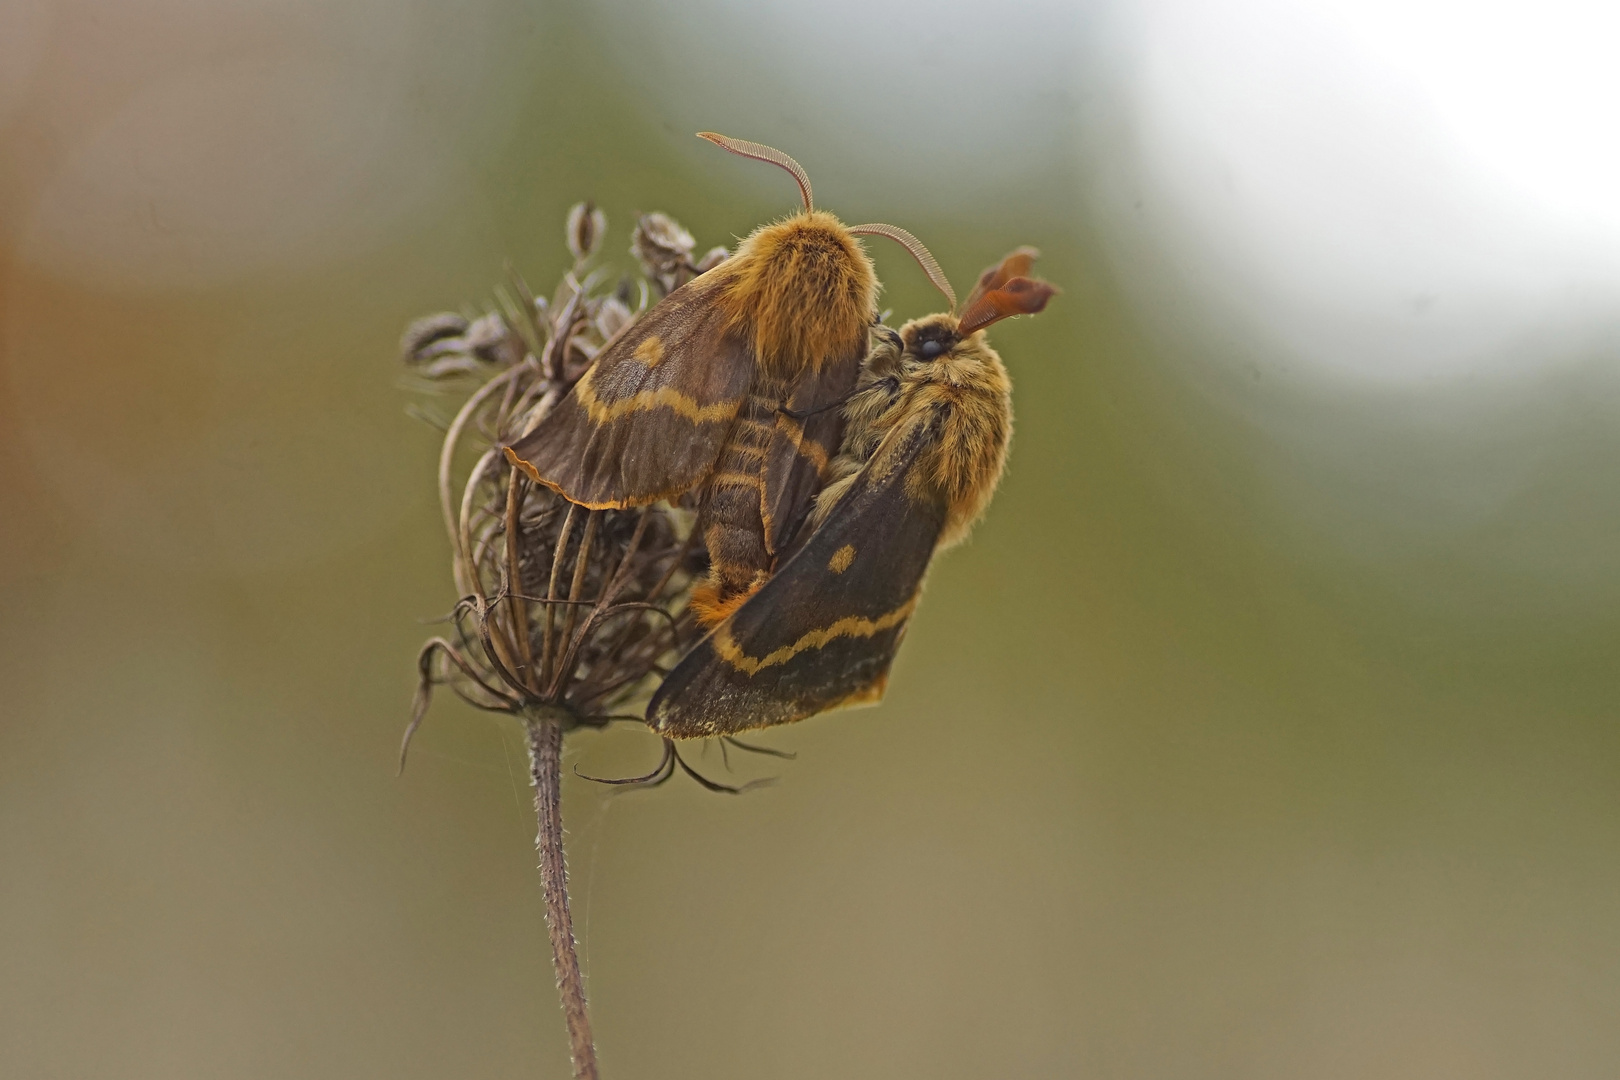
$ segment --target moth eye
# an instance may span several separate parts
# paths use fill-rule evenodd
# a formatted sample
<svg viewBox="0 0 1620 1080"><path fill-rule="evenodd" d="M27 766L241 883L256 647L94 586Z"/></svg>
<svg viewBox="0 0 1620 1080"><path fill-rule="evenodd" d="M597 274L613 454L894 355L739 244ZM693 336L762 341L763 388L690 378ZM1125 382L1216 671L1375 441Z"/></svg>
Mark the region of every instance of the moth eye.
<svg viewBox="0 0 1620 1080"><path fill-rule="evenodd" d="M919 347L919 353L925 358L931 359L938 356L945 351L946 347L944 342L936 339L930 339L921 343Z"/></svg>

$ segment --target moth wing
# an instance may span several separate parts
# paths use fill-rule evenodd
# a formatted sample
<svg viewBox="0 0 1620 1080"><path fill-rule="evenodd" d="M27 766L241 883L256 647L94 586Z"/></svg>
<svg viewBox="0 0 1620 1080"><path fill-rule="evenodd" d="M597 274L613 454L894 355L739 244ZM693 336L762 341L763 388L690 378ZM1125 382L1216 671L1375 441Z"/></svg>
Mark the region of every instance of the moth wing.
<svg viewBox="0 0 1620 1080"><path fill-rule="evenodd" d="M745 343L726 329L726 317L712 297L725 284L724 275L711 271L676 289L603 350L581 378L530 431L504 448L508 459L532 478L579 504L596 509L633 506L675 496L699 484L713 468L748 389L756 365Z"/></svg>
<svg viewBox="0 0 1620 1080"><path fill-rule="evenodd" d="M914 496L909 480L922 453L936 442L942 417L938 414L896 431L873 457L823 524L764 586L687 654L668 675L649 703L646 719L656 731L677 738L719 735L796 721L838 706L879 700L946 516L945 502L937 496Z"/></svg>
<svg viewBox="0 0 1620 1080"><path fill-rule="evenodd" d="M799 379L785 404L803 419L779 411L765 457L762 511L768 548L774 556L784 551L803 523L820 488L832 456L837 452L844 424L842 407L825 407L841 400L851 392L860 373L861 354L857 351Z"/></svg>

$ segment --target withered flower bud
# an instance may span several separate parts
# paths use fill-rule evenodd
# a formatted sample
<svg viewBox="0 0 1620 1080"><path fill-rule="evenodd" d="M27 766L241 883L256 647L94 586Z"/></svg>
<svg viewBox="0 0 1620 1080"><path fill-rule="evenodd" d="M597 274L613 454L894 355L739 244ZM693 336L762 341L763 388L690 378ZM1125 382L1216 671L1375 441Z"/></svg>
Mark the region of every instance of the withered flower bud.
<svg viewBox="0 0 1620 1080"><path fill-rule="evenodd" d="M422 317L412 322L401 335L400 350L402 359L408 364L425 363L444 353L443 344L447 339L459 339L469 327L468 319L458 314L447 312Z"/></svg>
<svg viewBox="0 0 1620 1080"><path fill-rule="evenodd" d="M484 365L514 361L522 356L521 343L516 341L499 314L489 313L470 323L462 316L448 313L419 319L408 327L401 341L403 358L420 376L435 379L484 371Z"/></svg>
<svg viewBox="0 0 1620 1080"><path fill-rule="evenodd" d="M567 247L577 263L582 263L595 253L606 233L607 223L605 213L590 201L574 204L569 213L566 226Z"/></svg>
<svg viewBox="0 0 1620 1080"><path fill-rule="evenodd" d="M632 239L631 252L637 258L646 274L657 286L662 296L696 275L697 271L690 258L697 242L691 234L666 214L655 212L639 216Z"/></svg>
<svg viewBox="0 0 1620 1080"><path fill-rule="evenodd" d="M504 321L498 313L490 312L472 322L463 335L468 351L485 363L497 363L503 359L501 349L512 338Z"/></svg>
<svg viewBox="0 0 1620 1080"><path fill-rule="evenodd" d="M611 338L631 322L634 317L627 304L616 296L610 296L603 301L595 319L595 327L604 341Z"/></svg>

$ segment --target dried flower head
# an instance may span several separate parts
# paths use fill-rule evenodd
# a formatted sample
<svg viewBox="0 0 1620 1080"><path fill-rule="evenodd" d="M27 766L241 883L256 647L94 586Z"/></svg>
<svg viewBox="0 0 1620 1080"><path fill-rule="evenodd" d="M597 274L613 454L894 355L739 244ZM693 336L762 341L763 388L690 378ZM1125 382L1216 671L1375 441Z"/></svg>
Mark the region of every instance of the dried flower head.
<svg viewBox="0 0 1620 1080"><path fill-rule="evenodd" d="M497 447L523 434L580 375L607 340L631 323L636 313L616 292L601 291L602 273L579 278L571 270L549 301L535 299L521 279L502 297L505 314L491 313L471 321L456 315L434 315L412 324L401 341L406 360L419 374L435 379L472 374L482 378L448 426L440 458L439 493L460 599L450 619L452 633L429 640L419 657L420 687L406 744L425 713L434 686L445 685L476 707L569 727L603 725L650 689L649 682L694 634L684 606L702 546L692 544L690 513L664 505L622 510L587 510L512 470ZM606 228L603 213L581 203L569 217L567 238L572 251ZM460 477L456 465L471 457L470 468Z"/></svg>

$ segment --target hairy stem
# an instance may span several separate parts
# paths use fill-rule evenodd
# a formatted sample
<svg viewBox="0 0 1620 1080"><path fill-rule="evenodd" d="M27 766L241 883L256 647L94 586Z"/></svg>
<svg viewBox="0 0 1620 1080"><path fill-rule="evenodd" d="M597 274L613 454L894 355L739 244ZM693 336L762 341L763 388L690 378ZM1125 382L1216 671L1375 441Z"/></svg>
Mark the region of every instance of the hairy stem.
<svg viewBox="0 0 1620 1080"><path fill-rule="evenodd" d="M568 1028L575 1080L597 1080L598 1072L595 1051L577 957L567 894L560 799L560 765L563 725L553 720L539 719L526 722L538 827L536 841L548 928L558 984Z"/></svg>

